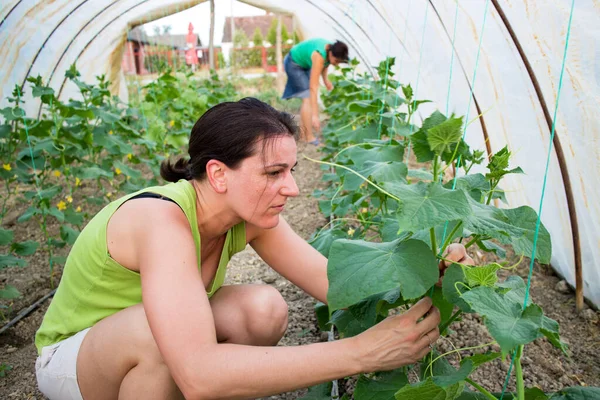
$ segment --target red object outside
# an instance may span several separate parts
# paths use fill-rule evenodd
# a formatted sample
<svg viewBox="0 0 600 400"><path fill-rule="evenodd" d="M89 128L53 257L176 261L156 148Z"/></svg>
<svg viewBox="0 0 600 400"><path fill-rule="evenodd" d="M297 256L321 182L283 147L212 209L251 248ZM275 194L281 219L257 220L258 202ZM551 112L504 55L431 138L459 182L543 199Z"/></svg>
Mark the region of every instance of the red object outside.
<svg viewBox="0 0 600 400"><path fill-rule="evenodd" d="M186 41L187 47L185 54L186 64L191 65L198 65L199 63L196 50L197 35L193 33L193 26L190 21L188 28L188 33L186 37Z"/></svg>

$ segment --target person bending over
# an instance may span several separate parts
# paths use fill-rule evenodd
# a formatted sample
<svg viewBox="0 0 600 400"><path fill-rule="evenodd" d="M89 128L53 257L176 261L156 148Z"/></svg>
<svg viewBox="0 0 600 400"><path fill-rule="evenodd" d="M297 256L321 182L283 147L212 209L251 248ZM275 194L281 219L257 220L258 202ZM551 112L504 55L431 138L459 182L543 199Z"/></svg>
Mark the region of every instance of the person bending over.
<svg viewBox="0 0 600 400"><path fill-rule="evenodd" d="M273 286L249 284L223 285L228 260L249 243L269 266L321 302L327 302L327 259L297 235L280 215L289 199L300 193L292 174L297 163L296 128L292 117L256 99L248 98L211 107L194 125L189 142L189 158L163 162L160 175L170 183L141 190L108 204L86 225L70 251L59 287L34 339L39 353L35 367L39 388L50 400L147 399L248 399L277 394L364 372L392 369L419 361L429 350L429 345L438 339L439 312L426 297L402 315L392 316L355 337L330 342L291 347L276 347L288 326L288 307L280 294ZM448 258L468 263L465 249L461 245Z"/></svg>
<svg viewBox="0 0 600 400"><path fill-rule="evenodd" d="M297 98L302 98L301 115L301 139L314 145L319 145L319 140L313 133L312 128L319 134L320 128L318 105L319 76L323 78L323 82L328 90L332 90L333 86L328 79L327 73L329 65L337 65L348 60L348 48L345 43L338 41L332 43L322 38L313 38L294 45L284 59L284 68L287 75L287 82L282 99Z"/></svg>

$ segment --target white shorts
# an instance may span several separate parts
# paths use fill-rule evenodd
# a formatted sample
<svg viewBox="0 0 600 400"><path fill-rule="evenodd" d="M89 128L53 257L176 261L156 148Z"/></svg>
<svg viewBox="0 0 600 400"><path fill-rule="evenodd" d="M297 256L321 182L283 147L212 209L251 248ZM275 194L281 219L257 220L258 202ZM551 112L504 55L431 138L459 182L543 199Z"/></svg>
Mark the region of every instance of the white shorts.
<svg viewBox="0 0 600 400"><path fill-rule="evenodd" d="M50 400L83 400L78 384L76 371L77 357L81 344L85 336L91 328L88 328L60 342L43 348L41 355L37 358L35 367L38 386L39 390Z"/></svg>

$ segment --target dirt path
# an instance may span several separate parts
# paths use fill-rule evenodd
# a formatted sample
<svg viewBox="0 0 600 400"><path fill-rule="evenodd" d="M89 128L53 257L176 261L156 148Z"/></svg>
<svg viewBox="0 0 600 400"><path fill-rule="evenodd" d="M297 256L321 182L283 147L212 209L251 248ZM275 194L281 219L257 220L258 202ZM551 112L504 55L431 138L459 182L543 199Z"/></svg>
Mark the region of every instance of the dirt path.
<svg viewBox="0 0 600 400"><path fill-rule="evenodd" d="M546 314L560 323L562 337L570 346L571 359L563 356L545 340L539 340L527 347L524 362L524 372L527 386L536 385L547 391L560 389L565 386L584 384L600 387L600 327L597 313L589 309L582 315L576 315L572 292L558 284L560 279L551 273L538 269L533 276L532 299L545 310ZM227 283L259 283L272 285L281 291L289 306L289 323L288 330L280 345L301 345L323 340L322 334L318 331L313 311L314 300L267 267L253 250L249 248L234 257L229 267ZM0 337L0 362L13 366L4 378L0 377L0 399L44 399L37 389L34 373L35 350L32 340L47 307L47 303ZM297 198L290 200L284 215L288 222L305 239L325 222L317 207L317 201L309 196L315 188L321 185L319 166L303 159L301 153L313 158L320 157L313 146L300 148L299 166L295 175L301 192ZM19 287L25 297L13 306L17 311L49 292L48 272L45 260L42 255L31 257L29 266L23 269L7 269L0 274L0 282L5 280ZM488 337L479 318L468 316L453 326L454 332L438 343L438 350L444 352L456 347L474 346L485 342ZM473 379L492 391L500 391L509 363L498 360L476 371ZM38 234L35 226L23 226L17 235L31 239ZM269 397L269 399L296 399L302 396L305 390ZM526 270L522 269L519 273L526 276Z"/></svg>

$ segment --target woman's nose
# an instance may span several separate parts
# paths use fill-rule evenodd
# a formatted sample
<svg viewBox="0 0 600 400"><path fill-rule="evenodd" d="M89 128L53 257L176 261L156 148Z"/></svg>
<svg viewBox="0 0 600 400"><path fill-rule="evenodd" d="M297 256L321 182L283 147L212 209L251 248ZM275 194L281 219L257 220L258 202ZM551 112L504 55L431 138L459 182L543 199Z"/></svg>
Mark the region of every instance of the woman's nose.
<svg viewBox="0 0 600 400"><path fill-rule="evenodd" d="M294 197L298 196L299 192L299 189L292 174L290 173L287 178L283 185L281 193L286 196L290 197Z"/></svg>

